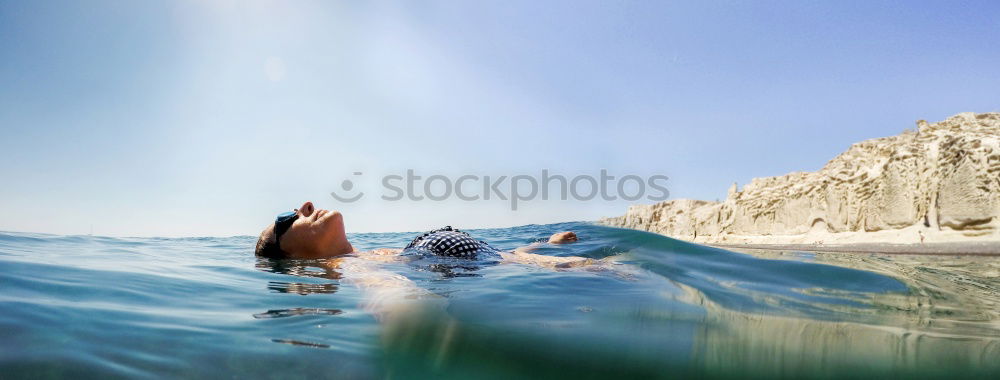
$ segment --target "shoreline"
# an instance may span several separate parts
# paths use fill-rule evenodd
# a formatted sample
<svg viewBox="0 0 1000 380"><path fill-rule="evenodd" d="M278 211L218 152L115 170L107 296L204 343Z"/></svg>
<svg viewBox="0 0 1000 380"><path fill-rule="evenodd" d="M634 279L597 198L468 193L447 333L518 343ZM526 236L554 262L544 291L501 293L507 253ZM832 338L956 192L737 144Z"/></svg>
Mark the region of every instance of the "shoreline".
<svg viewBox="0 0 1000 380"><path fill-rule="evenodd" d="M979 242L943 242L904 244L882 243L817 244L731 244L701 243L713 247L732 250L737 249L821 252L888 254L903 255L971 256L1000 256L1000 242L990 241L981 241Z"/></svg>
<svg viewBox="0 0 1000 380"><path fill-rule="evenodd" d="M898 135L865 140L854 144L815 171L798 171L779 176L754 178L741 188L733 182L724 200L671 199L652 204L632 204L623 215L600 220L605 225L643 230L697 243L742 247L765 247L832 251L836 252L867 251L889 253L1000 255L1000 247L975 243L982 242L1000 242L1000 182L996 181L1000 148L1000 113L974 113L964 112L935 123L918 120L916 130L908 130Z"/></svg>

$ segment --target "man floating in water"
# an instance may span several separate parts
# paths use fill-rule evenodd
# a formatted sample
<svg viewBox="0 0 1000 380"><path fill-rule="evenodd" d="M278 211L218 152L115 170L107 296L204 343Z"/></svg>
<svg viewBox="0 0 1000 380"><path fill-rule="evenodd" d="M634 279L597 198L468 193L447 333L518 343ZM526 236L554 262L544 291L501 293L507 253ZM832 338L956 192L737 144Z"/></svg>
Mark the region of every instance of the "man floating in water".
<svg viewBox="0 0 1000 380"><path fill-rule="evenodd" d="M443 311L448 301L421 288L404 276L380 269L374 262L396 260L404 252L420 255L428 255L457 258L461 260L485 260L496 259L501 262L533 265L555 269L573 268L598 263L594 260L580 257L557 257L529 253L545 243L538 242L507 252L496 249L487 243L473 238L467 233L447 227L425 233L415 238L404 248L386 248L363 252L356 251L347 238L342 213L317 208L310 202L306 202L297 209L278 215L273 223L264 228L256 245L255 255L271 259L325 259L321 265L332 271L344 271L345 280L361 289L365 296L363 308L383 322L391 320L393 316L411 317L432 310ZM561 244L576 242L579 238L573 231L552 234L546 243Z"/></svg>
<svg viewBox="0 0 1000 380"><path fill-rule="evenodd" d="M538 247L540 243L518 248L511 252L500 251L483 241L474 239L467 233L447 227L425 233L415 238L407 247L400 249L378 249L368 252L356 252L347 238L343 217L340 212L321 209L316 209L312 203L307 201L298 209L278 215L273 224L268 225L261 233L254 252L257 256L275 259L324 259L341 257L348 254L385 255L401 254L404 250L433 255L467 258L499 257L505 261L559 268L564 268L590 264L593 260L577 257L557 257L533 254L529 252ZM554 234L547 241L551 244L562 244L574 242L578 239L574 232L567 231Z"/></svg>

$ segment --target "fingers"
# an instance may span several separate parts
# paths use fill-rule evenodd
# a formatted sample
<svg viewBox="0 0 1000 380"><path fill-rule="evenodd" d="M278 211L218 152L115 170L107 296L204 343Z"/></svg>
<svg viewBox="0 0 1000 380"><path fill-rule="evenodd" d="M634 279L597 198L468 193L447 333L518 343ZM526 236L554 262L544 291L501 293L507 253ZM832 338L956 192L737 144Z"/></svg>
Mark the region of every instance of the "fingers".
<svg viewBox="0 0 1000 380"><path fill-rule="evenodd" d="M560 232L552 235L549 240L549 243L558 244L568 243L577 241L578 239L577 235L571 231L567 231L565 232Z"/></svg>

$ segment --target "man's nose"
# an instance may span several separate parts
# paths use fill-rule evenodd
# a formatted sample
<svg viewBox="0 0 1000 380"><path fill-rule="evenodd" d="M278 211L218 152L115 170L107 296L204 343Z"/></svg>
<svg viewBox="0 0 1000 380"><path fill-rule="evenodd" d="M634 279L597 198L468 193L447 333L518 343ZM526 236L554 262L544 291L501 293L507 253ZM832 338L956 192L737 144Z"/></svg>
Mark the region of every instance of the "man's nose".
<svg viewBox="0 0 1000 380"><path fill-rule="evenodd" d="M306 201L298 210L301 215L307 217L311 215L314 211L314 207L311 201Z"/></svg>

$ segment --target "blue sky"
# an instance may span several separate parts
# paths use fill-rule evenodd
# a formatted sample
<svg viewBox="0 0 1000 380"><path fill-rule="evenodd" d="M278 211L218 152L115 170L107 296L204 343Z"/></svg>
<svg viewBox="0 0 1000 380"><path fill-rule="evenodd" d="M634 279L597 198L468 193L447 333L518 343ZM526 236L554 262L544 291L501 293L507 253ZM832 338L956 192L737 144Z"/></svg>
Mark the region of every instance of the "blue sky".
<svg viewBox="0 0 1000 380"><path fill-rule="evenodd" d="M420 1L412 3L179 1L0 1L0 230L123 236L190 236L255 234L278 213L308 200L344 212L349 231L414 231L446 225L468 228L593 219L623 213L629 201L531 201L513 211L502 201L387 202L379 200L379 177L412 169L423 175L536 175L543 169L569 176L608 170L611 174L667 175L672 198L722 199L729 184L801 170L816 170L855 141L901 133L918 119L938 121L958 112L1000 112L1000 2L769 1L753 2ZM328 194L350 177L367 196L357 203L339 204Z"/></svg>

